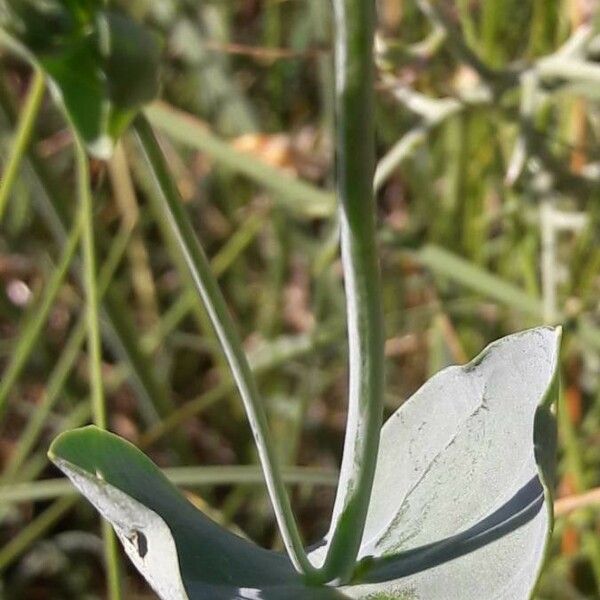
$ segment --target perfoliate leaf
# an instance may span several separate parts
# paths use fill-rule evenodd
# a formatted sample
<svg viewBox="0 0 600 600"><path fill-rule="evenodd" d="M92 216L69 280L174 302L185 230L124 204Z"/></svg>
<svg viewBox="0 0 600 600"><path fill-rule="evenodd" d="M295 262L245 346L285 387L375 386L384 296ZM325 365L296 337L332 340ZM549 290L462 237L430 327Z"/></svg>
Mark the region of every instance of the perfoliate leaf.
<svg viewBox="0 0 600 600"><path fill-rule="evenodd" d="M104 8L104 3L97 0L0 0L0 25L15 47L46 72L53 84L52 89L64 108L68 118L92 154L103 159L111 155L115 142L143 105L153 99L158 91L159 49L154 37L129 17Z"/></svg>
<svg viewBox="0 0 600 600"><path fill-rule="evenodd" d="M531 595L541 569L552 524L552 482L556 444L555 420L551 408L556 397L560 329L540 328L503 338L491 345L467 366L448 368L432 378L388 420L383 429L377 471L361 550L362 584L343 589L350 597L428 600L482 600L524 600Z"/></svg>
<svg viewBox="0 0 600 600"><path fill-rule="evenodd" d="M506 337L493 344L467 366L448 368L432 378L388 420L383 429L375 481L358 563L351 586L307 588L284 555L264 550L226 531L195 509L142 453L114 435L90 427L61 435L51 448L50 456L113 526L132 561L164 600L252 599L287 600L352 598L376 600L525 600L530 597L542 565L552 524L552 481L557 433L552 408L558 385L557 372L560 330L541 328ZM324 544L310 554L315 564L321 562Z"/></svg>

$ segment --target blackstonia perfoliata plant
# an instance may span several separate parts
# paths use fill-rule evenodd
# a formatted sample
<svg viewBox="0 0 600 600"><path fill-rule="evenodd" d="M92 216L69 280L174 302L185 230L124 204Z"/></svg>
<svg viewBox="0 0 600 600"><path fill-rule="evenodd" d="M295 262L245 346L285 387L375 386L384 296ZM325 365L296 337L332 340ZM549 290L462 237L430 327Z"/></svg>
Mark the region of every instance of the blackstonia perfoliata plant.
<svg viewBox="0 0 600 600"><path fill-rule="evenodd" d="M532 595L543 561L552 525L552 484L556 438L553 404L556 398L560 329L540 328L512 335L492 344L467 366L449 368L435 375L381 427L384 383L383 333L372 185L374 156L373 105L374 82L372 52L375 15L374 0L335 0L338 194L342 261L346 291L349 338L349 413L340 478L329 531L321 542L305 550L268 434L267 422L257 387L225 303L189 221L149 124L137 110L157 93L157 51L154 39L126 16L109 11L101 0L0 0L4 38L45 73L72 126L77 142L82 209L91 223L83 146L100 157L109 155L118 136L132 123L136 140L151 171L163 214L209 313L235 379L249 419L274 510L286 548L286 554L266 550L221 528L190 504L151 461L129 443L95 426L65 433L50 447L50 457L113 527L131 561L163 600L366 598L416 600L525 600ZM95 303L93 280L87 280L88 303ZM87 260L93 273L93 253L88 245ZM94 322L90 319L90 343L94 343ZM97 405L97 423L104 423Z"/></svg>

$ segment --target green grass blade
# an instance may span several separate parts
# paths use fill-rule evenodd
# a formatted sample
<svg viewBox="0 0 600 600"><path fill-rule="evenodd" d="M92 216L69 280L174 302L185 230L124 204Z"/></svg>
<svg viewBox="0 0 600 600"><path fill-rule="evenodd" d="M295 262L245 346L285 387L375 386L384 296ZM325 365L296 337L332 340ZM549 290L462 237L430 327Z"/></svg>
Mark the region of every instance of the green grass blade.
<svg viewBox="0 0 600 600"><path fill-rule="evenodd" d="M151 124L176 141L207 154L221 165L237 173L241 174L274 193L274 198L296 215L311 218L328 217L334 212L335 200L333 194L319 189L303 181L283 173L279 170L270 166L251 155L237 150L208 130L204 124L190 115L159 102L151 105L145 112Z"/></svg>
<svg viewBox="0 0 600 600"><path fill-rule="evenodd" d="M140 409L148 425L157 422L160 414L166 414L173 405L164 384L157 378L153 365L140 349L137 340L137 331L127 311L123 310L124 302L116 290L109 289L103 302L103 334L107 342L116 355L127 364L129 377L140 402ZM63 246L67 237L68 223L70 222L68 206L70 201L61 187L57 185L44 165L30 148L23 163L27 170L28 180L36 192L39 202L36 207L55 239L57 245ZM7 122L14 126L17 120L13 100L4 83L0 80L0 112ZM81 278L81 272L75 269L75 275Z"/></svg>
<svg viewBox="0 0 600 600"><path fill-rule="evenodd" d="M484 296L529 315L537 320L541 320L542 310L541 300L528 294L516 286L452 253L442 248L432 245L427 245L416 253L416 257L419 262L437 274L448 278Z"/></svg>
<svg viewBox="0 0 600 600"><path fill-rule="evenodd" d="M42 104L45 90L44 74L40 71L35 70L28 95L18 122L14 140L12 150L0 181L0 222L1 224L14 185L17 179L24 156L31 141L35 124Z"/></svg>
<svg viewBox="0 0 600 600"><path fill-rule="evenodd" d="M43 536L57 521L61 519L78 500L78 496L59 498L33 520L4 546L0 551L0 573L4 572L7 568L25 552L35 541Z"/></svg>
<svg viewBox="0 0 600 600"><path fill-rule="evenodd" d="M257 466L221 466L210 467L176 467L164 469L164 473L175 485L186 488L195 488L231 485L261 485L264 480L261 469ZM0 487L0 495L5 503L14 503L52 500L61 497L76 495L77 491L66 478L58 478L26 483L21 483ZM282 477L287 485L335 486L337 482L337 471L313 467L287 467L282 470Z"/></svg>
<svg viewBox="0 0 600 600"><path fill-rule="evenodd" d="M96 264L93 199L90 187L88 158L82 140L76 139L76 149L75 156L77 165L78 193L83 226L82 242L83 258L83 276L85 292L88 357L88 365L94 422L101 429L107 429L107 414L102 372L102 348L99 316L100 312ZM111 600L122 600L122 591L119 557L115 532L109 524L103 520L102 525L108 594Z"/></svg>

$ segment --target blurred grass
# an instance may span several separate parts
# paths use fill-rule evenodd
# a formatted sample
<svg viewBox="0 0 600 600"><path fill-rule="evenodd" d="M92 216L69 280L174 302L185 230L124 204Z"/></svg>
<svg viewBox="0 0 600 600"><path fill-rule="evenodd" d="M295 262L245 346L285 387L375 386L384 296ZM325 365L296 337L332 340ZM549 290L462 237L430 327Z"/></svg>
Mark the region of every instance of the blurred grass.
<svg viewBox="0 0 600 600"><path fill-rule="evenodd" d="M548 301L565 328L558 495L578 494L600 486L600 181L597 2L577 0L447 0L443 2L379 0L378 96L379 214L387 334L388 409L393 411L435 370L475 355L493 338L549 320ZM121 4L159 33L164 43L163 99L146 112L158 131L194 226L209 255L251 357L283 463L310 468L293 471L293 500L307 538L314 541L325 531L332 498L331 476L339 462L344 425L346 376L342 285L337 257L332 177L332 84L329 11L323 0L238 0L195 2L137 0ZM61 118L47 96L0 226L0 385L7 410L0 429L1 486L0 491L0 598L105 598L103 573L98 573L100 528L92 510L74 497L55 498L64 491L44 456L49 442L59 431L90 420L79 261L74 261L69 275L67 233L73 231L76 202L72 147ZM244 415L204 313L152 207L152 186L129 139L111 166L92 163L103 317L103 369L111 429L141 445L164 467L194 466L180 481L222 522L241 529L264 545L280 547L264 488L256 484L256 456ZM541 600L600 598L599 510L591 505L558 518L549 561L537 597ZM10 164L12 139L32 74L5 52L0 55L0 165ZM522 101L520 71L543 57L553 56L577 30L588 38L575 58L586 66L572 82L546 61L528 104ZM550 249L541 237L543 206L559 214ZM127 598L151 598L133 571L127 566ZM193 479L211 465L220 471L219 481ZM573 213L586 216L584 229L565 226Z"/></svg>

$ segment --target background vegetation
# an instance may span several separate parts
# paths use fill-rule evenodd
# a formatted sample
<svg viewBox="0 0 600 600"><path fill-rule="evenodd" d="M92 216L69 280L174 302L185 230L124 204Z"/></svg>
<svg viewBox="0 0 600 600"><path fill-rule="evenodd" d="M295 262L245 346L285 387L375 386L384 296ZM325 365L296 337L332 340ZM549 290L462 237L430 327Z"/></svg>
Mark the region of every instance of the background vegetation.
<svg viewBox="0 0 600 600"><path fill-rule="evenodd" d="M387 407L392 412L433 373L449 364L466 362L488 342L510 332L545 322L565 324L557 518L550 559L537 596L544 600L600 598L599 486L600 482L600 158L600 35L597 0L379 0L378 76L379 220L387 337ZM163 101L149 108L199 236L210 255L257 372L281 458L294 489L294 503L307 539L316 541L327 526L344 432L346 383L345 336L332 181L333 91L330 8L325 0L130 0L119 4L156 31L164 46ZM47 444L62 430L90 421L77 237L72 142L64 122L38 78L8 52L0 54L1 185L0 208L0 599L104 598L100 528L96 513L64 483L46 459ZM156 215L152 192L134 146L127 137L111 163L92 163L103 302L104 378L109 390L110 428L144 448L214 518L270 547L280 547L244 414L201 304L192 292L178 253ZM124 560L130 599L152 597ZM15 138L27 152L15 152Z"/></svg>

